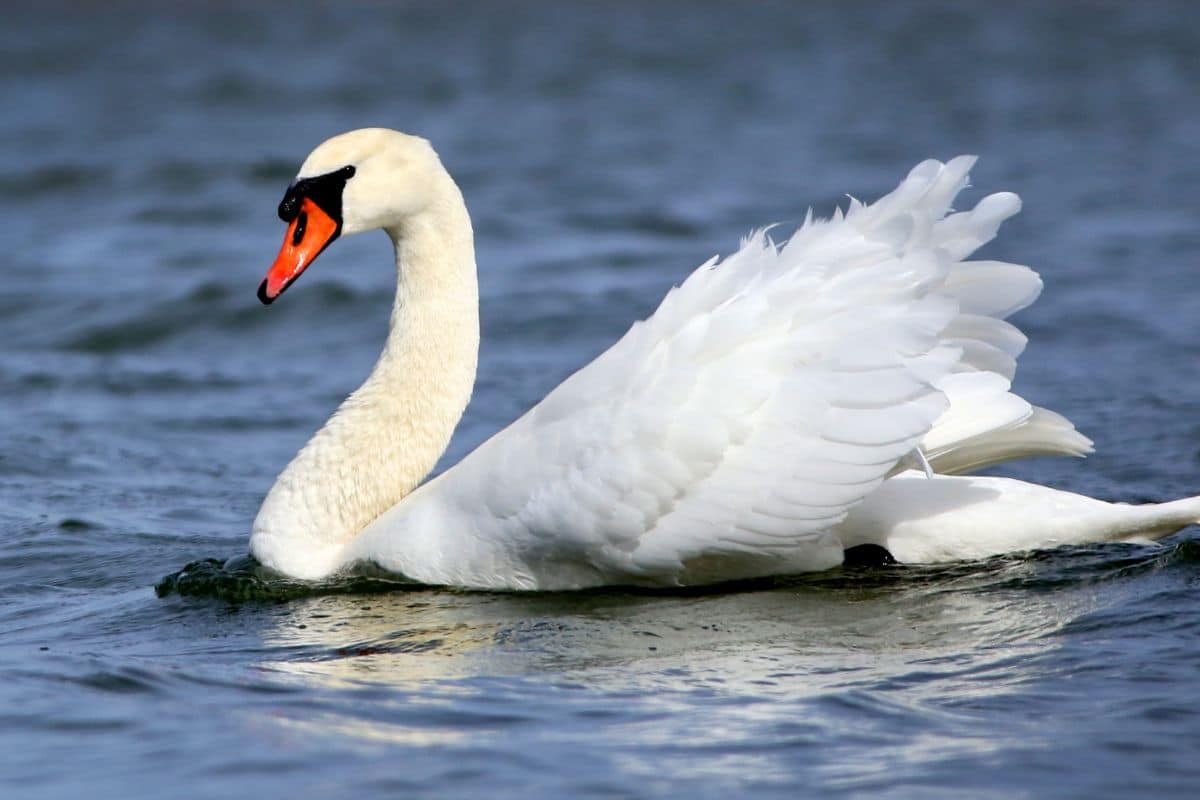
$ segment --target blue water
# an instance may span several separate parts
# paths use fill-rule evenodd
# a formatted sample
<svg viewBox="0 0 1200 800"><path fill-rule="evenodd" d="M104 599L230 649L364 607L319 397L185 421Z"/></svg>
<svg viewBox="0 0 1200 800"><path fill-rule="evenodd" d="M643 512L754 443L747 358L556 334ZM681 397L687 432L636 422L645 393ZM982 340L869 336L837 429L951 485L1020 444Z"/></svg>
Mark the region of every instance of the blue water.
<svg viewBox="0 0 1200 800"><path fill-rule="evenodd" d="M980 153L973 191L1017 190L1026 207L987 252L1040 269L1048 289L1017 321L1031 338L1016 384L1023 396L1067 414L1098 443L1092 459L1015 463L1004 473L1118 501L1163 500L1200 491L1200 13L1194 4L681 4L225 4L42 3L5 9L0 35L0 775L4 797L405 797L1194 796L1200 784L1200 533L1193 527L1156 548L1120 545L1067 549L937 569L839 570L807 578L678 595L613 592L537 596L400 588L381 577L313 589L261 582L251 570L194 566L186 593L157 598L153 585L193 560L242 556L251 518L278 470L370 367L384 335L394 278L383 234L341 240L284 300L265 310L253 294L283 235L273 209L303 156L327 135L368 124L393 126L431 137L464 190L476 224L485 335L476 394L444 463L452 463L612 341L693 267L754 227L884 192L921 158Z"/></svg>

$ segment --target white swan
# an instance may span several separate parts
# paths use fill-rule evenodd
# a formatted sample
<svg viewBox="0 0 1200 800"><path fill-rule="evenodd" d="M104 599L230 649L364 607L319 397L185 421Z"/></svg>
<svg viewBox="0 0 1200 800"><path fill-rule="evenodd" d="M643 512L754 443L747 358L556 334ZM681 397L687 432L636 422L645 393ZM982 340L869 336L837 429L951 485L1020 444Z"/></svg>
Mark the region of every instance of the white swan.
<svg viewBox="0 0 1200 800"><path fill-rule="evenodd" d="M338 236L382 227L394 241L399 285L385 348L372 373L281 473L254 522L249 549L263 564L295 577L316 579L365 560L422 582L480 588L569 589L612 584L674 586L825 569L842 563L845 549L865 544L882 546L901 562L936 562L1087 541L1161 537L1200 519L1200 498L1134 508L1007 479L949 476L1016 457L1044 454L1085 455L1092 444L1061 416L1033 406L1008 390L1025 337L1003 318L1033 301L1042 289L1039 277L1026 267L991 261L965 261L1021 204L1013 193L988 195L971 211L947 214L975 159L922 162L891 194L826 221L810 219L781 247L758 232L728 259L705 263L605 353L562 383L538 405L437 478L419 486L445 448L472 392L478 349L478 297L471 225L461 194L427 141L390 130L366 128L324 142L306 159L279 208L290 225L281 251L258 293L269 304Z"/></svg>

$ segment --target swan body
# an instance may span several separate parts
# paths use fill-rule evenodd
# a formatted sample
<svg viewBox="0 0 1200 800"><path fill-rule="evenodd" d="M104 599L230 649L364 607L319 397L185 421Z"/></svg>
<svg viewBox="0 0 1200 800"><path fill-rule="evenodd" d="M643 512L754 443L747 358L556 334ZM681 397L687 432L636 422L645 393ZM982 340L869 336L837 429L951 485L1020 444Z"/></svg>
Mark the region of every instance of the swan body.
<svg viewBox="0 0 1200 800"><path fill-rule="evenodd" d="M856 201L828 221L811 218L782 246L759 231L728 258L708 261L668 294L655 313L550 393L542 402L437 478L421 484L444 450L472 392L479 340L478 295L470 220L458 189L426 140L380 128L333 137L309 155L279 209L289 233L258 294L270 303L340 234L383 228L394 242L399 284L387 342L374 370L278 477L254 522L249 549L261 562L292 576L316 579L366 560L421 582L477 588L570 589L616 584L679 586L824 569L841 564L846 549L864 543L884 547L903 563L937 562L1081 542L1161 537L1200 519L1200 498L1132 508L1008 479L958 474L1033 454L1086 456L1092 444L1064 418L1009 391L1025 337L1005 319L1037 298L1042 281L1025 266L967 259L1021 206L1016 194L990 194L969 211L949 211L975 159L923 162L891 193L869 206Z"/></svg>

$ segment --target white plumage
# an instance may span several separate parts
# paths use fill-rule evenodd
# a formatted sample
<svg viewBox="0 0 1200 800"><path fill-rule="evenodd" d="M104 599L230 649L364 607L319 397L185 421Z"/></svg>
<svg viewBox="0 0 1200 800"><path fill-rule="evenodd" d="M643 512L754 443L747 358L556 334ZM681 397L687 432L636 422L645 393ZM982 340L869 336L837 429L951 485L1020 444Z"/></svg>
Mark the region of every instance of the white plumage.
<svg viewBox="0 0 1200 800"><path fill-rule="evenodd" d="M1028 454L1085 455L1092 445L1060 415L1037 408L1009 391L1024 336L1004 319L1037 298L1042 282L1031 269L995 261L964 261L1021 207L1015 194L990 194L969 211L948 213L975 159L927 161L914 168L898 188L870 206L855 202L829 220L810 219L785 244L774 244L765 231L750 236L729 258L712 259L666 296L652 316L559 386L540 403L455 466L402 499L399 496L363 530L287 530L297 515L273 509L311 504L305 483L347 483L336 495L351 504L355 497L380 495L378 483L388 481L387 463L369 473L329 469L331 458L307 459L263 505L250 546L262 561L301 577L318 577L363 559L422 581L482 588L560 589L615 584L674 586L830 568L841 563L846 548L863 542L887 547L902 561L971 558L1000 551L1139 534L1119 506L1003 479L912 477L924 459L939 473L961 472ZM406 328L409 342L390 342L354 410L358 431L324 438L324 454L360 459L355 447L371 449L370 425L408 424L395 411L412 405L402 398L412 373L384 382L395 347L407 348L412 363L429 372L417 385L446 367L417 325ZM411 275L462 272L467 260L474 289L474 259L415 244L405 251L405 239L447 227L435 219L421 226L409 222L388 228L397 242L402 297L396 315L424 301ZM348 154L371 148L400 148L407 156L422 149L403 135L376 131L350 133L319 148L304 166L309 171L331 171L355 162L361 174L371 158L348 161ZM1172 530L1200 517L1200 501L1154 516L1152 506L1139 509L1142 532ZM346 187L348 230L369 201ZM416 216L442 214L451 195L444 186ZM445 262L412 264L414 252ZM1048 525L1034 503L1058 514ZM429 350L428 362L413 362L411 352ZM428 455L396 454L410 463Z"/></svg>

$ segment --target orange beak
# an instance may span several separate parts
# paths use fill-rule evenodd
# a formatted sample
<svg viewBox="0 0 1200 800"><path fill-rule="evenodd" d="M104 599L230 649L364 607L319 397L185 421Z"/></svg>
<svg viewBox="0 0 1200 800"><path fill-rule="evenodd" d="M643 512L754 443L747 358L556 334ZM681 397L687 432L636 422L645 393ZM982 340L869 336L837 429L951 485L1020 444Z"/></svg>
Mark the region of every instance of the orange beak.
<svg viewBox="0 0 1200 800"><path fill-rule="evenodd" d="M290 223L281 249L258 290L258 297L263 304L270 304L293 282L340 233L341 225L309 198L303 198L299 212Z"/></svg>

